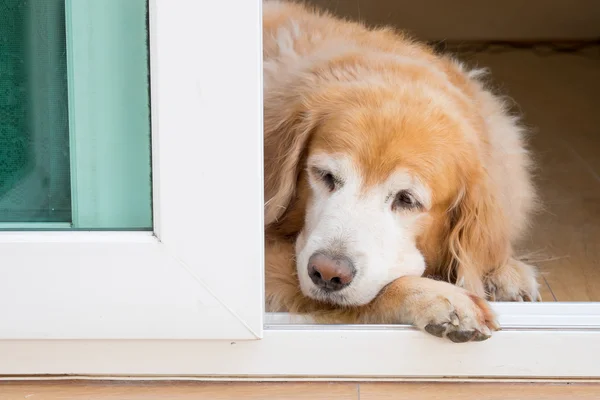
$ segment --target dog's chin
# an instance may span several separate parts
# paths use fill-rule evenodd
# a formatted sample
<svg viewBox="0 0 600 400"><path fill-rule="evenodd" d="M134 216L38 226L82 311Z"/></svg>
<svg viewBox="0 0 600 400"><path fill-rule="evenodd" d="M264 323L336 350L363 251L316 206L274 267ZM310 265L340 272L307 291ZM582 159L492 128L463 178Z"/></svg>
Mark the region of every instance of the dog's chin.
<svg viewBox="0 0 600 400"><path fill-rule="evenodd" d="M377 296L364 296L356 297L352 290L346 289L335 292L329 292L312 286L309 290L303 291L306 296L314 300L331 305L342 307L358 307L367 304Z"/></svg>

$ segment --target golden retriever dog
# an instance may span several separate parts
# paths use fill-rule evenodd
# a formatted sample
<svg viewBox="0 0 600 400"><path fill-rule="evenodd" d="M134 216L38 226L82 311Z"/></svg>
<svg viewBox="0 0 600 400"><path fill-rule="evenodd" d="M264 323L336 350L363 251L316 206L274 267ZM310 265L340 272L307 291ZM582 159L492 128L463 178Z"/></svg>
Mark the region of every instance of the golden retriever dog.
<svg viewBox="0 0 600 400"><path fill-rule="evenodd" d="M480 80L480 71L470 71L451 58L434 54L432 50L390 29L372 29L293 2L264 0L263 7L265 228L266 242L266 310L307 314L316 321L330 323L408 323L436 336L459 342L486 340L499 326L487 300L510 301L540 301L535 268L516 259L512 248L525 229L536 199L530 173L532 162L524 144L523 132L500 98L491 93Z"/></svg>

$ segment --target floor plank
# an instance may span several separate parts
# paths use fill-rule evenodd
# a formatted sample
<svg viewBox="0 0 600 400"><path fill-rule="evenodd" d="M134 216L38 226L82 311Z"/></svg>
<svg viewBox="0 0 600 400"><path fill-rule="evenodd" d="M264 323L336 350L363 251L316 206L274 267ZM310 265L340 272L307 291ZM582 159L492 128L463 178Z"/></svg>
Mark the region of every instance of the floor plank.
<svg viewBox="0 0 600 400"><path fill-rule="evenodd" d="M407 384L385 383L362 383L360 387L360 400L410 400L417 399L421 400L448 399L473 400L518 400L541 399L549 400L578 399L598 399L600 395L600 385L594 384L535 384L524 383L520 384L506 383L415 383Z"/></svg>
<svg viewBox="0 0 600 400"><path fill-rule="evenodd" d="M186 400L209 399L213 400L236 399L277 400L282 399L291 400L302 399L311 400L320 398L335 400L358 400L358 383L331 383L323 382L291 383L212 383L190 382L117 382L85 381L54 381L52 382L6 382L0 383L0 400L68 400L165 400Z"/></svg>
<svg viewBox="0 0 600 400"><path fill-rule="evenodd" d="M543 274L540 278L540 292L542 299L543 302L556 302L557 300L544 275L543 277Z"/></svg>

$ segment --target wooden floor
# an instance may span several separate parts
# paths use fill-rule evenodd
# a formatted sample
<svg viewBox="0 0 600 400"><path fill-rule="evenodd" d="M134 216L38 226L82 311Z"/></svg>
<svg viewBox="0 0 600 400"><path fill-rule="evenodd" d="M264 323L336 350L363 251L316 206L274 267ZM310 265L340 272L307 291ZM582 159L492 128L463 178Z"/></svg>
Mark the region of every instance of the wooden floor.
<svg viewBox="0 0 600 400"><path fill-rule="evenodd" d="M128 382L80 382L0 382L0 400L91 400L151 400L166 399L170 400L213 399L261 399L278 400L311 399L343 400L414 399L426 400L441 399L481 400L576 399L600 399L600 384L563 384L463 383L305 383L214 383L166 382L156 383Z"/></svg>
<svg viewBox="0 0 600 400"><path fill-rule="evenodd" d="M539 162L537 181L545 210L536 217L529 235L524 242L522 252L541 268L543 288L542 295L544 301L600 301L600 48L596 48L589 57L567 54L543 56L526 51L516 51L494 54L478 54L475 58L479 65L490 67L494 82L500 84L501 90L517 101L524 114L527 125L533 128L532 149Z"/></svg>

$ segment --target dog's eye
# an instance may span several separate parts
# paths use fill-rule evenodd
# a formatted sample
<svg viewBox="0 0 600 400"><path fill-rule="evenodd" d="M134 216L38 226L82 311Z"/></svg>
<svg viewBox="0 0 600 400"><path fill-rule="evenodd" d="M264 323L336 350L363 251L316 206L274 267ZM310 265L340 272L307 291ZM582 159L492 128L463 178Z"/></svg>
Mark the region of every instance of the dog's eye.
<svg viewBox="0 0 600 400"><path fill-rule="evenodd" d="M412 209L420 207L420 204L409 191L405 190L400 190L402 191L398 192L392 204L392 210Z"/></svg>
<svg viewBox="0 0 600 400"><path fill-rule="evenodd" d="M334 191L336 187L337 182L336 178L329 172L323 171L321 173L321 178L326 185L330 191Z"/></svg>
<svg viewBox="0 0 600 400"><path fill-rule="evenodd" d="M318 169L314 169L315 175L325 184L329 191L333 192L338 186L339 188L340 183L339 179L334 176L331 172L324 170Z"/></svg>

